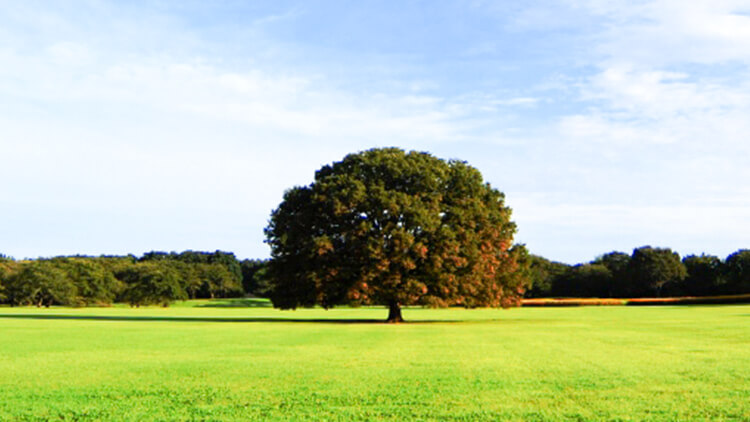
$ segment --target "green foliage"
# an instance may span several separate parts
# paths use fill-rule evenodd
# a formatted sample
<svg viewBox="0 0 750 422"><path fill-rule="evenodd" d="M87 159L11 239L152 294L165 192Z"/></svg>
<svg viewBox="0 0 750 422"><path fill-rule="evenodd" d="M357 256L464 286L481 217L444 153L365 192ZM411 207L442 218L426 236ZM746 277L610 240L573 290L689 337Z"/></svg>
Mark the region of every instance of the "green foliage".
<svg viewBox="0 0 750 422"><path fill-rule="evenodd" d="M236 275L229 270L226 265L216 262L214 263L201 263L195 265L196 271L201 282L201 292L204 292L203 296L207 296L211 298L218 297L235 297L239 296L243 293L241 284L238 281Z"/></svg>
<svg viewBox="0 0 750 422"><path fill-rule="evenodd" d="M567 270L558 276L552 290L554 296L561 297L611 297L613 278L611 271L604 264L589 263L591 264L581 264L567 268Z"/></svg>
<svg viewBox="0 0 750 422"><path fill-rule="evenodd" d="M553 295L553 288L560 289L559 285L559 281L563 275L567 272L570 266L566 264L547 260L540 256L534 255L530 255L530 285L526 292L526 297L533 298L548 297Z"/></svg>
<svg viewBox="0 0 750 422"><path fill-rule="evenodd" d="M726 262L726 274L728 285L728 293L739 294L750 293L750 250L743 249L735 252L727 257Z"/></svg>
<svg viewBox="0 0 750 422"><path fill-rule="evenodd" d="M289 189L278 209L273 212L266 234L272 253L269 269L272 287L270 296L275 306L286 309L319 304L327 308L339 304L365 305L379 304L397 308L401 305L462 306L509 306L517 304L528 282L519 263L519 257L525 255L524 247L511 248L515 226L510 220L510 209L504 205L504 195L484 182L479 171L460 161L443 161L426 153L408 152L393 147L347 155L343 160L321 168L310 186Z"/></svg>
<svg viewBox="0 0 750 422"><path fill-rule="evenodd" d="M239 263L232 253L217 251L213 253L186 251L179 254L174 253L148 252L139 261L134 255L93 257L83 256L73 256L17 262L9 258L0 258L0 302L5 301L14 305L75 305L80 306L99 305L110 306L115 300L126 301L136 306L157 303L165 305L174 300L199 297L235 297L243 295Z"/></svg>
<svg viewBox="0 0 750 422"><path fill-rule="evenodd" d="M240 262L242 274L242 283L244 291L249 294L258 297L267 297L270 290L270 284L268 276L268 260L254 260L248 259Z"/></svg>
<svg viewBox="0 0 750 422"><path fill-rule="evenodd" d="M11 260L4 260L0 262L0 303L6 303L13 304L13 302L9 296L8 297L10 285L12 283L14 274L18 271L19 263Z"/></svg>
<svg viewBox="0 0 750 422"><path fill-rule="evenodd" d="M11 274L7 281L7 298L12 305L31 305L48 307L52 305L78 305L77 289L75 285L63 270L52 260L38 260L29 262L22 262L17 270Z"/></svg>
<svg viewBox="0 0 750 422"><path fill-rule="evenodd" d="M88 305L92 304L103 305L111 304L119 290L120 285L111 272L101 264L96 258L78 257L57 257L57 258L18 262L10 261L0 264L0 279L6 280L3 283L9 286L7 300L14 305L35 305L40 306L61 305Z"/></svg>
<svg viewBox="0 0 750 422"><path fill-rule="evenodd" d="M187 299L187 294L180 284L179 273L173 266L157 262L140 262L127 267L117 274L117 278L125 282L125 287L120 299L134 306L158 304L168 306L171 301Z"/></svg>
<svg viewBox="0 0 750 422"><path fill-rule="evenodd" d="M179 264L173 265L181 272L184 286L190 297L212 298L217 294L221 295L236 296L242 294L241 288L242 284L242 270L239 262L233 253L220 251L206 252L188 250L180 253L152 251L145 254L139 261L143 262L154 261L165 263L178 263L189 264L186 266ZM204 264L224 266L226 271L216 269L208 270L199 268ZM224 276L229 278L224 280ZM211 277L206 276L210 273Z"/></svg>
<svg viewBox="0 0 750 422"><path fill-rule="evenodd" d="M687 272L677 253L668 248L653 248L649 246L634 249L629 266L629 273L632 281L632 285L635 294L632 296L644 296L655 293L657 297L661 297L661 292L665 285L679 283L687 277Z"/></svg>
<svg viewBox="0 0 750 422"><path fill-rule="evenodd" d="M155 262L162 266L168 267L177 272L181 288L185 291L187 297L193 299L201 296L201 290L203 286L203 283L198 266L203 264L192 264L180 261L172 260L161 260L157 261L145 261L148 262Z"/></svg>
<svg viewBox="0 0 750 422"><path fill-rule="evenodd" d="M587 264L580 264L573 266L551 262L543 257L531 256L532 285L526 297L535 298L555 296L564 297L624 298L668 295L673 296L709 296L750 293L750 286L742 287L742 269L750 266L742 264L744 256L749 254L739 251L732 255L733 259L732 270L717 257L705 254L688 256L679 263L679 256L670 250L646 246L634 249L632 256L621 252L610 252L599 257Z"/></svg>
<svg viewBox="0 0 750 422"><path fill-rule="evenodd" d="M594 260L591 264L597 264L605 266L609 271L611 275L611 283L605 297L629 297L631 289L631 282L629 270L630 266L631 256L623 252L613 251L602 255Z"/></svg>
<svg viewBox="0 0 750 422"><path fill-rule="evenodd" d="M703 254L699 256L694 255L686 256L683 260L688 275L680 287L680 291L676 293L677 295L700 296L706 296L721 293L725 293L726 288L725 284L724 269L723 263L718 257L710 255Z"/></svg>
<svg viewBox="0 0 750 422"><path fill-rule="evenodd" d="M137 262L137 258L133 254L125 256L101 256L94 259L104 268L111 273L115 274Z"/></svg>
<svg viewBox="0 0 750 422"><path fill-rule="evenodd" d="M8 278L9 278L16 266L14 261L8 259L0 258L0 303L4 303L7 299L6 293L6 287Z"/></svg>
<svg viewBox="0 0 750 422"><path fill-rule="evenodd" d="M76 289L76 293L77 297L76 302L83 305L107 305L111 304L122 287L120 283L108 269L95 258L75 257L52 258L51 262L64 273L67 278L72 282Z"/></svg>

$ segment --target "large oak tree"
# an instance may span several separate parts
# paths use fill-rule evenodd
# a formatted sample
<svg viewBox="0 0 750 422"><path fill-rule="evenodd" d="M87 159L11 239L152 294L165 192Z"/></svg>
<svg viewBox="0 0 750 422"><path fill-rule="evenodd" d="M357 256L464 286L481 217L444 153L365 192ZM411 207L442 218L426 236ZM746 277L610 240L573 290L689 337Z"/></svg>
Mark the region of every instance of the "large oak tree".
<svg viewBox="0 0 750 422"><path fill-rule="evenodd" d="M453 305L503 307L518 305L528 279L526 250L523 246L512 246L516 225L510 221L511 210L504 204L504 195L484 182L480 172L462 161L444 161L426 153L405 151L395 148L383 148L352 154L316 172L314 182L308 186L292 188L286 192L282 203L272 214L266 233L272 256L269 266L270 294L274 306L286 309L319 304L326 308L339 304L389 306L389 322L401 321L401 305L449 306Z"/></svg>

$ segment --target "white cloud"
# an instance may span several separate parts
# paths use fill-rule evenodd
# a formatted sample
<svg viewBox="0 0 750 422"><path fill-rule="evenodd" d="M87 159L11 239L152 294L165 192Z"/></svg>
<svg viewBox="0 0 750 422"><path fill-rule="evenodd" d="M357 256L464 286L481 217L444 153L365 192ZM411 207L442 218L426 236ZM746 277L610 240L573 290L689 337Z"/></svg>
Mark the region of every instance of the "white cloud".
<svg viewBox="0 0 750 422"><path fill-rule="evenodd" d="M600 36L598 50L615 61L660 66L689 63L710 64L734 61L750 64L750 18L747 14L750 8L745 0L714 1L708 0L695 0L688 2L676 0L657 0L653 1L615 1L605 2L591 1L573 2L574 5L608 22L608 30Z"/></svg>

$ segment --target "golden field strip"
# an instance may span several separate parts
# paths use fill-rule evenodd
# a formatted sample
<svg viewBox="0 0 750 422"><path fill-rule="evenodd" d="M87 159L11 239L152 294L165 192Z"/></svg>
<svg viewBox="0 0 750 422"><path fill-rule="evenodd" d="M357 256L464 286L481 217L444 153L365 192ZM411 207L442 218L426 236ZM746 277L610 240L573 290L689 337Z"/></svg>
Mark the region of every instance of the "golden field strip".
<svg viewBox="0 0 750 422"><path fill-rule="evenodd" d="M527 307L542 307L546 306L553 307L580 306L637 306L660 305L686 305L709 304L737 304L750 303L750 294L742 295L707 296L703 297L678 297L656 298L633 298L627 299L609 298L556 298L522 299L522 306Z"/></svg>

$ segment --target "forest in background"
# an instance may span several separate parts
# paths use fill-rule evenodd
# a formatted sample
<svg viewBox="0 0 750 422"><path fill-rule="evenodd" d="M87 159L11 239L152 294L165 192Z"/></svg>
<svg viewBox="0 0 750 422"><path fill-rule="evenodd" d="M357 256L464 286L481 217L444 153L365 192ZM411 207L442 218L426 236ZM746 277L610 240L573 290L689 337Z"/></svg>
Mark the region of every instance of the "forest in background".
<svg viewBox="0 0 750 422"><path fill-rule="evenodd" d="M189 251L179 252L149 252L140 257L134 255L120 256L65 256L17 261L8 257L0 257L0 302L16 306L30 305L43 306L59 305L74 306L106 306L116 302L128 303L133 306L160 304L167 307L172 301L200 298L224 298L263 294L262 276L264 272L265 260L238 260L233 253L220 251L210 252Z"/></svg>
<svg viewBox="0 0 750 422"><path fill-rule="evenodd" d="M604 254L590 262L572 265L551 261L539 256L530 255L530 283L525 296L530 298L555 297L637 298L644 297L733 295L750 293L750 250L740 249L724 259L709 254L689 255L681 259L678 253L667 248L643 247L635 248L631 254L616 251Z"/></svg>
<svg viewBox="0 0 750 422"><path fill-rule="evenodd" d="M187 250L183 252L149 252L141 256L63 256L30 260L17 260L0 254L0 303L16 306L107 306L116 302L127 303L132 306L159 305L167 306L173 301L200 298L267 297L270 283L266 271L268 260L254 259L238 260L233 253L223 251L205 252ZM530 255L525 263L527 280L526 297L626 298L649 297L734 295L750 293L750 250L741 249L731 254L725 259L705 254L682 257L671 249L644 246L634 249L632 253L612 252L600 256L590 262L572 265L552 261L540 256Z"/></svg>

